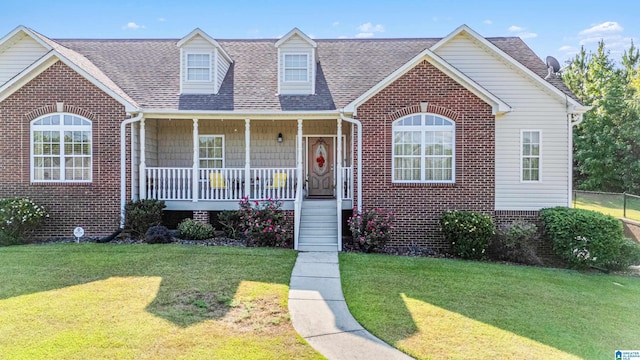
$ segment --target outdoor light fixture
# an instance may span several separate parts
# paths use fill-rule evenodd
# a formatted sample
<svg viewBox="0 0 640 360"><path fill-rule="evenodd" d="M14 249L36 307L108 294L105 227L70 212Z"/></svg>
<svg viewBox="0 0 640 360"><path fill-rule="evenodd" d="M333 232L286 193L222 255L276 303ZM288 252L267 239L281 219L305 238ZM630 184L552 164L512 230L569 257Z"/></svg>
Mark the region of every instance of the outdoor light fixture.
<svg viewBox="0 0 640 360"><path fill-rule="evenodd" d="M277 142L280 143L284 142L283 141L283 137L282 133L279 133L277 138Z"/></svg>

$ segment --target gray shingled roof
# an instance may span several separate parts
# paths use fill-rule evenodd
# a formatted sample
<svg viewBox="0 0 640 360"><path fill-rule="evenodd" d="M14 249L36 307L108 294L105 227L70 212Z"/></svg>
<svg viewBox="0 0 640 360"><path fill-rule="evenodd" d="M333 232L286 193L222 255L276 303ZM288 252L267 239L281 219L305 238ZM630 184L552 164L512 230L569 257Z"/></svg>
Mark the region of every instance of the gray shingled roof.
<svg viewBox="0 0 640 360"><path fill-rule="evenodd" d="M435 44L440 38L425 38L421 39L350 39L316 40L319 63L316 84L316 95L302 96L277 96L277 51L274 45L277 39L242 40L217 40L234 61L217 95L179 95L179 50L176 44L178 39L128 40L55 40L60 44L82 55L89 60L139 105L144 108L180 110L280 110L284 111L301 110L332 110L344 107L421 52ZM501 37L486 39L543 78L547 73L546 66L519 37ZM548 82L575 99L560 79L551 78Z"/></svg>

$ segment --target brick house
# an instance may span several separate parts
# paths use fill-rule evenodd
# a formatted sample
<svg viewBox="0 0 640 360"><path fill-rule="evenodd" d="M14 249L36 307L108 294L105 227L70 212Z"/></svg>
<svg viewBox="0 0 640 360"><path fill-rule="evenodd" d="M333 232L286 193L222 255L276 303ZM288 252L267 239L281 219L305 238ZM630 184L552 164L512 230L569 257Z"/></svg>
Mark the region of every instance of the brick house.
<svg viewBox="0 0 640 360"><path fill-rule="evenodd" d="M354 209L385 208L396 212L398 225L393 244L423 244L438 250L448 249L437 229L437 220L445 209L481 210L499 221L536 216L540 208L571 204L572 127L587 110L556 76L548 76L546 65L518 37L485 38L463 25L444 38L396 39L343 39L313 40L296 28L278 40L216 40L197 28L182 39L52 40L22 25L0 39L0 121L5 131L0 139L0 197L27 196L48 209L51 217L41 230L43 237L70 236L75 226L83 226L88 236L106 236L122 225L125 202L131 199L154 198L166 201L168 211L188 212L195 218L207 222L215 211L236 208L243 196L258 201L278 197L295 216L295 248L301 250L341 250L342 219Z"/></svg>

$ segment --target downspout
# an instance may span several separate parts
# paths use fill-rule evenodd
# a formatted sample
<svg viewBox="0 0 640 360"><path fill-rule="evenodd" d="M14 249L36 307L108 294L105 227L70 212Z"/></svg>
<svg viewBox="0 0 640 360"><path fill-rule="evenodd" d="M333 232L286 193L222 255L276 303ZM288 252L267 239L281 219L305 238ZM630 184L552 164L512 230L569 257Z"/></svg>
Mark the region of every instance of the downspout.
<svg viewBox="0 0 640 360"><path fill-rule="evenodd" d="M362 123L358 120L353 118L349 118L344 115L344 112L341 108L340 113L340 118L344 121L351 123L356 124L357 128L358 137L357 141L358 145L357 150L357 159L358 157L357 166L358 179L357 186L357 211L362 213Z"/></svg>
<svg viewBox="0 0 640 360"><path fill-rule="evenodd" d="M578 125L583 121L584 117L582 113L577 114L578 116L578 120L572 122L573 113L567 113L568 121L568 135L569 139L568 144L568 168L568 206L569 208L573 207L573 151L573 128Z"/></svg>
<svg viewBox="0 0 640 360"><path fill-rule="evenodd" d="M126 194L126 126L133 123L141 120L144 114L141 111L136 117L123 120L121 123L120 132L121 137L120 142L120 188L120 213L121 211L120 220L120 229L124 228L125 216Z"/></svg>

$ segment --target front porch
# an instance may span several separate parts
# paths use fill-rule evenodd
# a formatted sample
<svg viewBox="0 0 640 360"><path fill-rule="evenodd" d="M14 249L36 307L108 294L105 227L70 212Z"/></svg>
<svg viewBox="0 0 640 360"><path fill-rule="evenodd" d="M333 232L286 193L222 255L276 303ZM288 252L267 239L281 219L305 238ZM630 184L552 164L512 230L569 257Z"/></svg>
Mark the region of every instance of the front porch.
<svg viewBox="0 0 640 360"><path fill-rule="evenodd" d="M283 200L283 208L293 211L292 202L298 198L298 173L304 173L304 169L292 168L249 168L247 173L247 168L198 168L174 167L146 167L145 172L144 188L142 192L145 198L165 201L168 210L224 210L237 209L239 201L245 197L253 201L262 201L270 199ZM341 167L343 184L334 196L342 198L342 209L353 209L353 167ZM307 199L306 186L306 179L303 174L301 199Z"/></svg>
<svg viewBox="0 0 640 360"><path fill-rule="evenodd" d="M155 199L164 201L168 211L217 211L238 209L240 200L246 197L252 201L281 200L283 210L290 210L294 212L295 248L299 248L299 235L302 227L303 201L314 199L330 200L334 211L323 220L326 228L335 229L333 250L341 248L341 234L342 210L350 210L354 207L353 125L343 129L341 117L332 120L327 118L272 120L263 118L258 120L244 119L154 118L143 118L131 130L132 153L131 194L133 199Z"/></svg>

